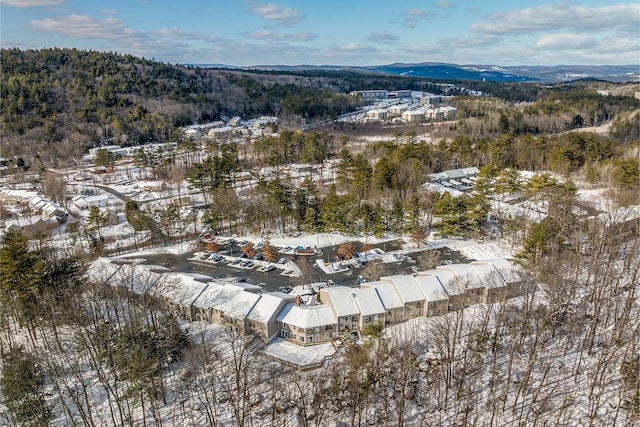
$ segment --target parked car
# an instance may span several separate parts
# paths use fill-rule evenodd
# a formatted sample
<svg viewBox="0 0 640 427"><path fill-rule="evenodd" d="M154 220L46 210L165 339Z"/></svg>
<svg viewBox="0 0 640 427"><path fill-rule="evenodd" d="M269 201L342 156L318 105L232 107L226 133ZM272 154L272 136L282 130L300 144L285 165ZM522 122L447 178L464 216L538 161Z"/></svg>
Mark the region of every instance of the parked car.
<svg viewBox="0 0 640 427"><path fill-rule="evenodd" d="M255 260L262 260L263 258L263 254L261 252L259 252L257 253L253 256L254 261Z"/></svg>

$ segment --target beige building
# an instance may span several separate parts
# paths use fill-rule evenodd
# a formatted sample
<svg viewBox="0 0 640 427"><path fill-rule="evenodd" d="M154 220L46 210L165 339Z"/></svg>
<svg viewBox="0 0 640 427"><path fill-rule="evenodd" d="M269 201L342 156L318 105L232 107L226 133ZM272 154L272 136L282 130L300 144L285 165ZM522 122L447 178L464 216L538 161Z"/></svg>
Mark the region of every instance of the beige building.
<svg viewBox="0 0 640 427"><path fill-rule="evenodd" d="M367 117L373 120L384 120L387 116L387 112L386 110L378 109L373 109L366 112L367 116Z"/></svg>
<svg viewBox="0 0 640 427"><path fill-rule="evenodd" d="M330 341L338 336L338 329L337 320L330 306L324 304L308 306L294 303L286 305L277 317L279 326L280 336L299 345L311 345Z"/></svg>
<svg viewBox="0 0 640 427"><path fill-rule="evenodd" d="M295 296L276 292L273 293L262 293L260 298L252 308L246 317L247 322L246 329L247 333L256 335L263 339L267 343L279 335L277 316L287 304L295 302Z"/></svg>
<svg viewBox="0 0 640 427"><path fill-rule="evenodd" d="M406 122L410 122L414 123L421 122L425 120L425 111L423 110L411 110L409 111L405 111L402 115L402 119Z"/></svg>

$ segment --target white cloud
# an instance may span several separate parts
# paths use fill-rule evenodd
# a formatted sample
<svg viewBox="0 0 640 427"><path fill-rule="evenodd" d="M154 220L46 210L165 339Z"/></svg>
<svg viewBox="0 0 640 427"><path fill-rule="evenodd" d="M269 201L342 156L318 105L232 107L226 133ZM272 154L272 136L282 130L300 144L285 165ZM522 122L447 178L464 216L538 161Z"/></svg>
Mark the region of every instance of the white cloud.
<svg viewBox="0 0 640 427"><path fill-rule="evenodd" d="M394 43L398 41L399 37L393 34L385 33L372 33L366 38L370 41L376 43Z"/></svg>
<svg viewBox="0 0 640 427"><path fill-rule="evenodd" d="M36 30L52 32L72 37L105 38L111 39L120 37L127 31L131 31L126 25L124 21L113 18L108 18L104 20L96 20L86 15L79 15L74 14L59 18L47 18L40 20L35 20L31 21L31 27Z"/></svg>
<svg viewBox="0 0 640 427"><path fill-rule="evenodd" d="M537 40L531 49L540 53L564 55L568 54L577 56L594 58L595 63L602 63L602 58L617 55L621 56L615 63L619 63L622 56L631 58L630 64L638 61L638 51L640 51L640 40L636 38L628 38L610 37L598 39L578 34L572 34L562 33L546 35Z"/></svg>
<svg viewBox="0 0 640 427"><path fill-rule="evenodd" d="M117 10L113 9L101 9L100 12L100 14L105 15L116 15L118 14Z"/></svg>
<svg viewBox="0 0 640 427"><path fill-rule="evenodd" d="M638 53L640 50L640 39L636 38L617 38L605 38L600 41L597 46L597 51L603 54L618 53L626 55L634 59L628 62L637 64L638 58Z"/></svg>
<svg viewBox="0 0 640 427"><path fill-rule="evenodd" d="M324 53L324 57L328 60L336 64L350 64L363 60L370 61L373 55L378 55L381 51L369 45L353 42L355 43L348 43L340 45L332 45L327 48Z"/></svg>
<svg viewBox="0 0 640 427"><path fill-rule="evenodd" d="M545 5L514 11L497 13L490 16L487 22L479 22L472 24L471 31L488 34L518 34L552 30L572 29L578 31L590 32L595 31L607 31L630 32L636 34L640 25L640 3L630 4L622 4L599 7L578 6L572 3L558 3L551 5Z"/></svg>
<svg viewBox="0 0 640 427"><path fill-rule="evenodd" d="M375 49L359 43L348 43L338 47L338 51L339 50L343 52L361 52L368 51L370 52L375 50Z"/></svg>
<svg viewBox="0 0 640 427"><path fill-rule="evenodd" d="M39 7L46 6L56 6L64 4L67 0L1 0L1 4L14 7L21 8Z"/></svg>
<svg viewBox="0 0 640 427"><path fill-rule="evenodd" d="M96 39L106 42L103 50L112 50L115 46L121 51L147 57L160 54L167 55L171 52L185 52L189 48L188 44L156 38L128 27L125 21L114 18L107 18L100 21L86 15L78 15L74 14L58 18L49 18L31 21L31 26L34 30L53 33L72 38L87 39Z"/></svg>
<svg viewBox="0 0 640 427"><path fill-rule="evenodd" d="M442 9L449 9L456 8L456 5L452 3L447 0L440 0L436 3L436 7Z"/></svg>
<svg viewBox="0 0 640 427"><path fill-rule="evenodd" d="M295 33L284 33L268 30L263 30L259 31L252 31L245 34L252 39L274 41L309 41L315 39L317 35L312 33L303 32Z"/></svg>
<svg viewBox="0 0 640 427"><path fill-rule="evenodd" d="M417 26L418 22L422 21L427 20L430 16L429 12L421 9L415 8L404 12L405 17L403 25L410 28L413 28Z"/></svg>
<svg viewBox="0 0 640 427"><path fill-rule="evenodd" d="M405 44L398 47L398 50L408 53L422 56L421 61L425 61L424 55L440 54L444 48L440 45L434 44L417 44L411 43L409 44Z"/></svg>
<svg viewBox="0 0 640 427"><path fill-rule="evenodd" d="M481 35L479 36L466 37L456 38L443 38L439 40L439 44L444 47L451 49L463 49L483 47L495 46L500 43L500 38L496 36L492 35Z"/></svg>
<svg viewBox="0 0 640 427"><path fill-rule="evenodd" d="M594 40L586 35L570 33L555 33L545 35L538 39L535 44L534 47L538 49L579 49L588 47L594 45Z"/></svg>
<svg viewBox="0 0 640 427"><path fill-rule="evenodd" d="M197 40L213 42L218 42L224 40L221 38L216 36L192 32L182 30L173 26L172 28L164 28L154 32L154 34L163 37L169 37L173 39L180 40Z"/></svg>
<svg viewBox="0 0 640 427"><path fill-rule="evenodd" d="M250 9L254 13L266 20L273 21L283 24L293 24L299 22L302 17L296 10L289 8L283 7L274 3L262 4L252 3Z"/></svg>

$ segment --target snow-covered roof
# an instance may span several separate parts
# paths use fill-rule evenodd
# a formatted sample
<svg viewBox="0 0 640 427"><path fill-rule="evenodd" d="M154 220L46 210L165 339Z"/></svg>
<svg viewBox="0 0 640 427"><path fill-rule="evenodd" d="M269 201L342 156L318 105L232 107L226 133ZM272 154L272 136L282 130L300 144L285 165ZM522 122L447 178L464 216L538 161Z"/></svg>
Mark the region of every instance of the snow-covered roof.
<svg viewBox="0 0 640 427"><path fill-rule="evenodd" d="M213 308L221 312L225 315L237 319L244 319L261 296L260 295L248 292L245 292L243 288L234 284L223 284L212 282L207 286L193 303L194 306L207 309Z"/></svg>
<svg viewBox="0 0 640 427"><path fill-rule="evenodd" d="M194 276L188 274L178 273L167 274L167 281L161 286L160 293L161 295L177 304L190 306L207 287L207 284L197 280Z"/></svg>
<svg viewBox="0 0 640 427"><path fill-rule="evenodd" d="M375 282L366 282L361 285L362 288L371 288L375 289L384 307L388 310L398 308L402 308L404 305L402 301L396 291L392 283L387 281L377 281Z"/></svg>
<svg viewBox="0 0 640 427"><path fill-rule="evenodd" d="M288 302L292 302L296 299L290 295L279 293L263 293L260 298L247 315L247 319L256 321L261 323L265 323L276 317L284 303Z"/></svg>
<svg viewBox="0 0 640 427"><path fill-rule="evenodd" d="M93 262L89 265L85 273L85 277L94 282L107 284L111 276L112 276L122 267L112 263L112 259L104 257L99 257Z"/></svg>
<svg viewBox="0 0 640 427"><path fill-rule="evenodd" d="M27 200L31 198L38 193L29 190L19 189L2 189L0 192L4 195L2 196L9 197L19 199L25 199Z"/></svg>
<svg viewBox="0 0 640 427"><path fill-rule="evenodd" d="M486 260L486 262L491 263L496 270L504 280L508 283L516 283L521 281L520 272L520 268L512 263L505 259ZM471 264L476 264L476 262Z"/></svg>
<svg viewBox="0 0 640 427"><path fill-rule="evenodd" d="M474 167L470 167L468 168L463 168L448 170L437 173L429 174L429 178L433 181L443 179L449 179L447 180L462 178L466 178L473 175L477 175L479 172L478 168Z"/></svg>
<svg viewBox="0 0 640 427"><path fill-rule="evenodd" d="M87 203L99 202L100 201L107 200L109 199L109 195L105 193L91 196L85 196L84 199Z"/></svg>
<svg viewBox="0 0 640 427"><path fill-rule="evenodd" d="M323 301L323 302L332 306L335 312L338 317L355 315L361 313L353 297L353 293L351 288L342 286L337 286L335 287L328 287L321 290L321 297L327 296L330 301Z"/></svg>
<svg viewBox="0 0 640 427"><path fill-rule="evenodd" d="M226 316L236 319L245 319L249 313L261 297L261 295L243 291L243 292L238 293L232 298L224 302L217 307Z"/></svg>
<svg viewBox="0 0 640 427"><path fill-rule="evenodd" d="M361 288L352 288L352 296L358 307L361 315L368 316L386 313L386 310L376 290L372 288Z"/></svg>
<svg viewBox="0 0 640 427"><path fill-rule="evenodd" d="M254 293L260 293L262 292L262 288L258 285L251 284L246 282L234 282L233 285L243 289L244 291Z"/></svg>
<svg viewBox="0 0 640 427"><path fill-rule="evenodd" d="M201 308L210 308L212 307L217 309L228 300L233 298L237 294L244 291L241 287L236 286L233 284L224 284L212 282L200 295L194 302L194 305Z"/></svg>
<svg viewBox="0 0 640 427"><path fill-rule="evenodd" d="M445 265L436 268L438 269L445 270L449 270L453 272L459 280L464 284L465 288L470 289L476 288L484 286L477 274L475 269L469 264L454 264L450 265Z"/></svg>
<svg viewBox="0 0 640 427"><path fill-rule="evenodd" d="M290 293L290 294L294 295L298 295L302 296L311 295L318 292L323 289L329 286L326 282L317 282L315 283L300 285L296 285Z"/></svg>
<svg viewBox="0 0 640 427"><path fill-rule="evenodd" d="M498 271L494 266L491 261L484 261L482 262L473 262L472 265L474 269L475 269L480 281L488 288L492 288L503 287L507 285L505 279Z"/></svg>
<svg viewBox="0 0 640 427"><path fill-rule="evenodd" d="M463 284L456 276L454 272L448 269L441 269L440 267L436 267L436 274L448 296L464 294L465 288Z"/></svg>
<svg viewBox="0 0 640 427"><path fill-rule="evenodd" d="M395 275L393 276L382 277L381 280L386 280L392 282L398 294L403 302L407 303L419 301L424 301L425 297L424 296L418 287L413 275Z"/></svg>
<svg viewBox="0 0 640 427"><path fill-rule="evenodd" d="M453 197L459 197L465 194L464 193L456 189L445 186L446 181L441 184L439 183L434 183L428 182L422 185L422 189L429 191L437 192L440 194L447 192Z"/></svg>
<svg viewBox="0 0 640 427"><path fill-rule="evenodd" d="M299 306L295 304L287 304L277 317L277 321L301 328L305 329L337 324L336 318L330 306L324 304L312 306Z"/></svg>
<svg viewBox="0 0 640 427"><path fill-rule="evenodd" d="M436 274L428 273L427 272L418 274L415 279L419 288L425 297L427 301L431 302L434 301L439 301L448 299L448 296Z"/></svg>

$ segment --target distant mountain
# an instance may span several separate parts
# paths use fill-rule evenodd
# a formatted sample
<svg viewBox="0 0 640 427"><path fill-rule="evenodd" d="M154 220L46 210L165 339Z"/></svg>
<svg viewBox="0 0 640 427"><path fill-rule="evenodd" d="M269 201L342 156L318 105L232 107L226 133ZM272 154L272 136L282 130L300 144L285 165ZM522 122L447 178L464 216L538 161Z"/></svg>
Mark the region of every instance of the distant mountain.
<svg viewBox="0 0 640 427"><path fill-rule="evenodd" d="M391 74L440 79L486 80L496 82L515 82L538 81L541 80L535 76L515 74L502 67L490 66L461 66L453 64L443 64L427 63L425 64L395 64L376 67L365 67L372 71Z"/></svg>
<svg viewBox="0 0 640 427"><path fill-rule="evenodd" d="M245 67L229 66L221 64L188 64L195 67L210 68L220 68L258 70L281 72L314 71L356 71L370 73L400 75L438 79L469 80L481 80L495 82L558 82L582 79L598 79L616 82L640 82L640 65L605 65L601 66L583 65L533 66L463 65L427 62L414 64L398 63L385 65L360 67L356 66L318 65L260 65Z"/></svg>

